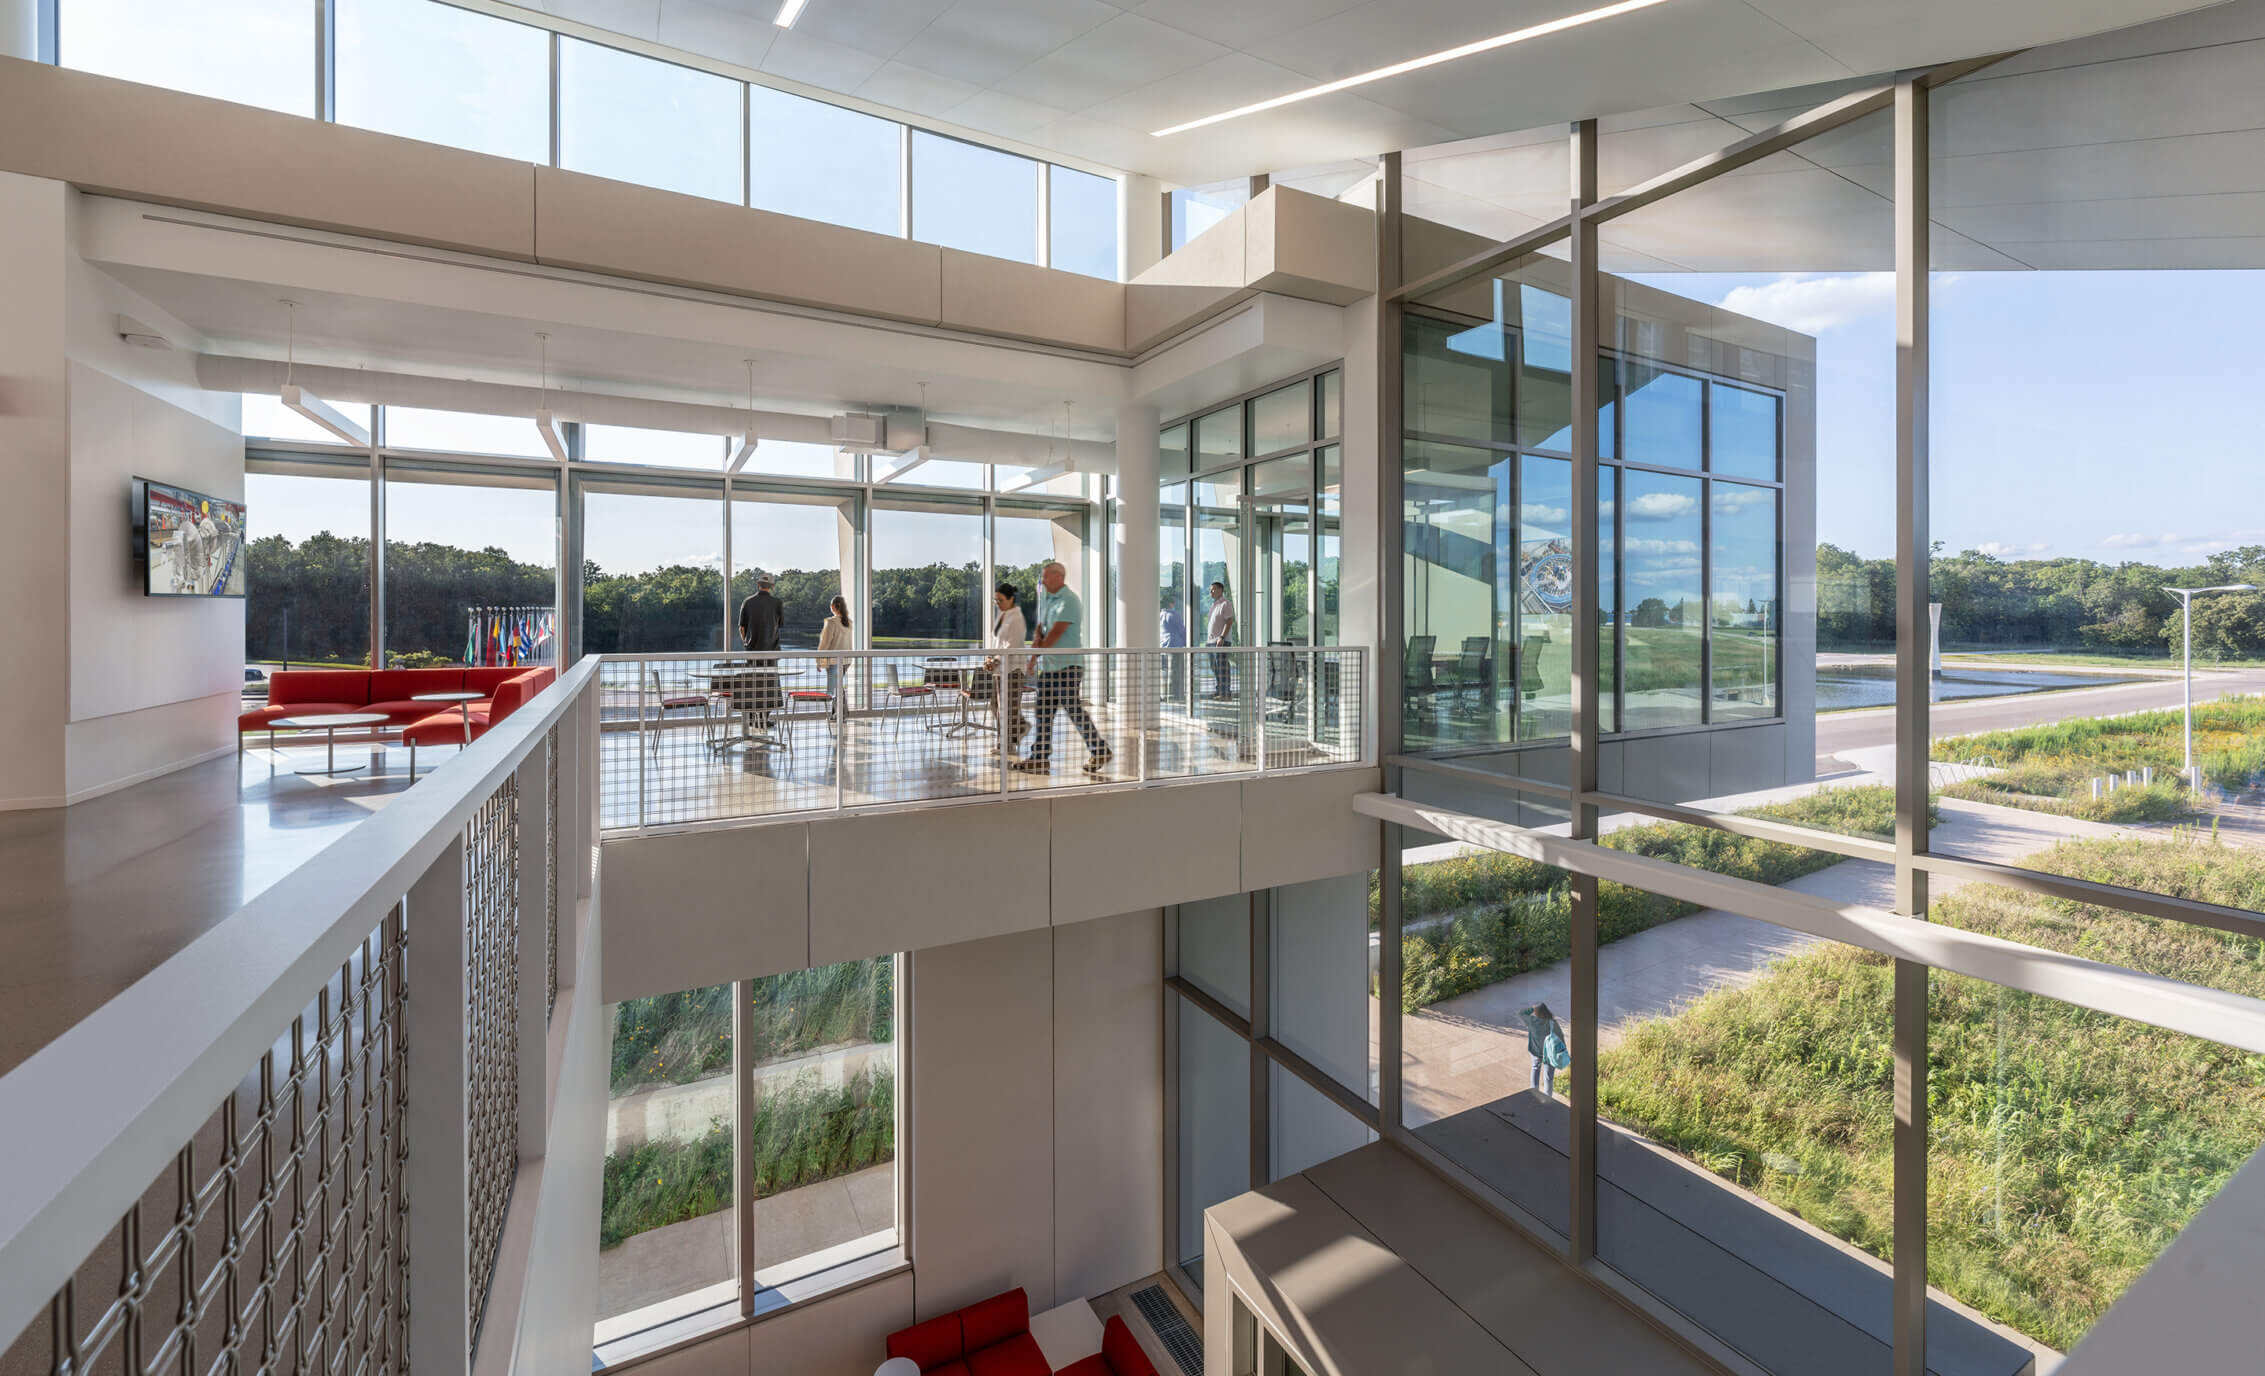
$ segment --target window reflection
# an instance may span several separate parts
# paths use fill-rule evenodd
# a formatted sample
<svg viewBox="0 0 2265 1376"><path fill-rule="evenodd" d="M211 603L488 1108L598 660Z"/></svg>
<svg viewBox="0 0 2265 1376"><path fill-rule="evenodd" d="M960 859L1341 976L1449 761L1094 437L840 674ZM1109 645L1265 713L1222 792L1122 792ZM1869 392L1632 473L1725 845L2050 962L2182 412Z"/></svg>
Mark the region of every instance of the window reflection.
<svg viewBox="0 0 2265 1376"><path fill-rule="evenodd" d="M1711 656L1715 721L1776 715L1779 641L1777 494L1774 489L1715 481L1711 486Z"/></svg>
<svg viewBox="0 0 2265 1376"><path fill-rule="evenodd" d="M1701 568L1702 514L1700 480L1632 470L1623 474L1624 496L1622 563L1626 620L1622 634L1622 687L1627 729L1692 724L1701 720L1704 625Z"/></svg>

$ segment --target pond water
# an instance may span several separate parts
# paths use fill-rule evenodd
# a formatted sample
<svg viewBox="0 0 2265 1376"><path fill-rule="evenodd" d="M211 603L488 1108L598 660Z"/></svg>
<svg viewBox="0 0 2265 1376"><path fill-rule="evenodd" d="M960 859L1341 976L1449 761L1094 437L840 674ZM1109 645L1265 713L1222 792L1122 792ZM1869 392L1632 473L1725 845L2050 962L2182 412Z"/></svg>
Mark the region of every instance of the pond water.
<svg viewBox="0 0 2265 1376"><path fill-rule="evenodd" d="M2044 670L1974 669L1948 667L1936 679L1935 701L2016 695L2064 688L2091 687L2138 681L2136 676ZM1819 665L1816 671L1816 710L1820 712L1852 708L1893 705L1895 698L1894 670L1891 665Z"/></svg>

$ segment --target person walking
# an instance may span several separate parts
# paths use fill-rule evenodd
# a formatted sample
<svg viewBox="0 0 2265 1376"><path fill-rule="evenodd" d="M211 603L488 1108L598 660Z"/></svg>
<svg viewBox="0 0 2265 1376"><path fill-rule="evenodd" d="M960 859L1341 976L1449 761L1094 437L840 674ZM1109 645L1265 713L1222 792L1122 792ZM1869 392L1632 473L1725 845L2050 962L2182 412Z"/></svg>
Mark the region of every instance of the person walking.
<svg viewBox="0 0 2265 1376"><path fill-rule="evenodd" d="M1569 1065L1570 1060L1561 1022L1555 1017L1545 1002L1538 1003L1519 1011L1527 1032L1527 1043L1531 1060L1530 1086L1546 1098L1554 1098L1554 1079L1557 1071Z"/></svg>
<svg viewBox="0 0 2265 1376"><path fill-rule="evenodd" d="M1049 772L1054 713L1065 712L1077 728L1090 752L1085 771L1098 774L1113 757L1113 752L1096 727L1082 701L1083 664L1080 656L1056 654L1037 657L1037 722L1031 754L1012 766L1017 772L1042 773ZM1066 570L1060 562L1049 562L1042 568L1036 627L1031 644L1040 649L1073 649L1082 647L1083 602L1066 585Z"/></svg>
<svg viewBox="0 0 2265 1376"><path fill-rule="evenodd" d="M770 575L760 575L757 581L757 592L743 602L738 615L738 626L745 648L752 651L777 651L780 647L780 636L783 623L783 605L773 592L774 580Z"/></svg>
<svg viewBox="0 0 2265 1376"><path fill-rule="evenodd" d="M852 649L851 617L845 598L838 594L831 599L829 616L822 625L817 649L821 651ZM820 661L826 672L828 692L838 704L841 700L841 688L845 659L829 658Z"/></svg>
<svg viewBox="0 0 2265 1376"><path fill-rule="evenodd" d="M1211 599L1207 629L1207 644L1214 646L1233 645L1236 627L1235 612L1223 582L1213 581L1209 588ZM1233 696L1231 681L1231 656L1220 654L1211 657L1214 679L1213 698L1227 699Z"/></svg>
<svg viewBox="0 0 2265 1376"><path fill-rule="evenodd" d="M1000 718L1012 717L1010 745L1018 745L1029 725L1021 710L1021 694L1026 680L1030 656L1010 653L1028 643L1027 621L1019 602L1019 591L1013 583L1002 581L994 590L995 613L988 644L997 652L986 660L984 674L978 677L977 696L986 698L995 693L1004 693L999 700Z"/></svg>

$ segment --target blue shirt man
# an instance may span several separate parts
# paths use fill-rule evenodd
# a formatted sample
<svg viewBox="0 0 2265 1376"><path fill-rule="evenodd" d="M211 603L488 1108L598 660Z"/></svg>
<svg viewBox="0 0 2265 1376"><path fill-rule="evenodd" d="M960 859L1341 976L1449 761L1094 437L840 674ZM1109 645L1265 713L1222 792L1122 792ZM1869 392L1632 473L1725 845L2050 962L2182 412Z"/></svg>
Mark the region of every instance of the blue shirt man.
<svg viewBox="0 0 2265 1376"><path fill-rule="evenodd" d="M1053 587L1042 587L1037 607L1037 636L1046 638L1035 641L1050 647L1066 649L1081 648L1082 601L1066 584ZM1082 657L1062 655L1043 655L1038 660L1039 672L1049 672L1082 666ZM1048 632L1057 628L1059 633L1049 636Z"/></svg>
<svg viewBox="0 0 2265 1376"><path fill-rule="evenodd" d="M1030 755L1010 766L1018 772L1043 773L1049 771L1054 717L1057 711L1068 716L1091 753L1084 770L1098 775L1114 755L1081 700L1084 657L1064 654L1041 654L1038 658L1036 726ZM1082 602L1066 585L1066 569L1058 562L1049 562L1043 568L1031 643L1036 649L1081 649Z"/></svg>

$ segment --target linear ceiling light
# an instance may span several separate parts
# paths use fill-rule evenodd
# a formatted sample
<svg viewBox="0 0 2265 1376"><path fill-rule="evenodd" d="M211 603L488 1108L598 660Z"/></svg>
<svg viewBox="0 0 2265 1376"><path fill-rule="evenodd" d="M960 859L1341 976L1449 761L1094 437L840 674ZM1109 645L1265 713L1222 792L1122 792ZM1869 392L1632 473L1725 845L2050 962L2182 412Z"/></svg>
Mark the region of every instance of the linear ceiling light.
<svg viewBox="0 0 2265 1376"><path fill-rule="evenodd" d="M777 26L783 28L791 28L806 7L808 0L783 0L773 22Z"/></svg>
<svg viewBox="0 0 2265 1376"><path fill-rule="evenodd" d="M1314 98L1508 46L1657 5L1666 0L1622 0L1618 3L1557 19L1343 78L1153 132L1152 137L1165 137ZM797 1L786 0L791 7Z"/></svg>

